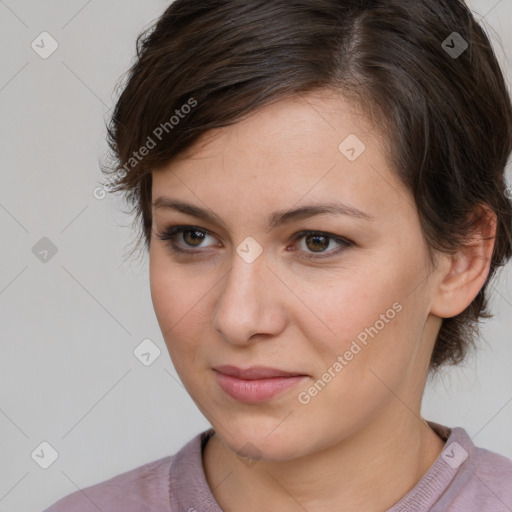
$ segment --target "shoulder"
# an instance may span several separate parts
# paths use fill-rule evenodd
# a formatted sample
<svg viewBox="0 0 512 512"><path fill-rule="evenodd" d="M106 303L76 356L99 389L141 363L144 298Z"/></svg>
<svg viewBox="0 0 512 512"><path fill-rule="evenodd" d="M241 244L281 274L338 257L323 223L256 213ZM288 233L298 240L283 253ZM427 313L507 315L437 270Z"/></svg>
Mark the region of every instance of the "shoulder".
<svg viewBox="0 0 512 512"><path fill-rule="evenodd" d="M192 437L175 455L164 457L133 469L96 484L77 491L59 500L42 512L152 512L156 509L160 512L176 512L180 507L181 499L187 496L189 487L200 493L199 499L203 499L208 493L208 488L202 467L201 458L202 446L214 432L211 428Z"/></svg>
<svg viewBox="0 0 512 512"><path fill-rule="evenodd" d="M471 472L470 476L475 486L480 486L482 490L487 489L487 494L495 492L497 496L502 496L508 500L507 504L512 507L512 460L497 453L481 448L476 448L475 452L473 465L469 468Z"/></svg>
<svg viewBox="0 0 512 512"><path fill-rule="evenodd" d="M481 448L477 448L476 451L477 455L477 459L479 462L479 472L483 477L487 474L491 475L498 474L505 479L508 484L512 483L512 460L497 453Z"/></svg>
<svg viewBox="0 0 512 512"><path fill-rule="evenodd" d="M475 447L472 457L468 460L469 464L461 466L461 470L448 491L450 507L444 510L455 511L508 512L512 509L512 460L489 450Z"/></svg>
<svg viewBox="0 0 512 512"><path fill-rule="evenodd" d="M165 457L143 465L104 481L75 492L61 499L43 512L97 512L101 510L112 512L149 512L155 510L163 512L170 512L169 489L170 484L169 475L171 465L176 455Z"/></svg>

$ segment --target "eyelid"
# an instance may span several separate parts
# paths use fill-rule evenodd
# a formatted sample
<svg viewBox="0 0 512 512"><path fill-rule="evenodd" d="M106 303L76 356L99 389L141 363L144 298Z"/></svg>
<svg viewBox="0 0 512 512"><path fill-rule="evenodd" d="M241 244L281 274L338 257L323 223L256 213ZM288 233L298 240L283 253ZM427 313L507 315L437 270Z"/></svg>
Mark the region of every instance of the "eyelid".
<svg viewBox="0 0 512 512"><path fill-rule="evenodd" d="M207 236L211 236L217 238L208 229L193 225L173 225L164 229L162 233L157 233L157 237L164 241L173 242L176 236L184 232L191 231L198 231L202 232ZM196 251L191 247L187 248L189 249L184 249L183 252L187 252L187 251L195 253Z"/></svg>

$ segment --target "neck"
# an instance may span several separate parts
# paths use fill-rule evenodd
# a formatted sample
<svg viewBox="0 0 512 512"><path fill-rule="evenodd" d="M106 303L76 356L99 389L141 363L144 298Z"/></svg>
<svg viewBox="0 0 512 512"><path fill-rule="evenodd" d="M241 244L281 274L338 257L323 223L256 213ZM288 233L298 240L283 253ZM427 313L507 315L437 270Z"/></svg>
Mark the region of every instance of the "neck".
<svg viewBox="0 0 512 512"><path fill-rule="evenodd" d="M325 450L296 459L283 461L261 459L250 465L245 464L215 434L206 445L203 456L203 463L207 480L217 501L223 510L266 511L279 509L283 512L296 512L302 508L312 512L330 510L358 512L385 511L391 507L410 491L428 470L444 447L444 441L423 421L402 406L400 413L395 410Z"/></svg>

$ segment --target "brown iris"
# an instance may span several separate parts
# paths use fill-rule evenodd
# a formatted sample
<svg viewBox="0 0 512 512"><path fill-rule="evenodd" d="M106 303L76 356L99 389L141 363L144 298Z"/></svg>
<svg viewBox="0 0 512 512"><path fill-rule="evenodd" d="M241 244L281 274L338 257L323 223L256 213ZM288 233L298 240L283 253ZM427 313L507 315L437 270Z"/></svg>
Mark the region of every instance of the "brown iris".
<svg viewBox="0 0 512 512"><path fill-rule="evenodd" d="M322 235L308 235L305 237L306 243L306 244L310 250L311 250L315 252L321 252L328 247L329 243L329 237ZM323 241L320 245L316 244L313 246L309 246L311 245L307 242L312 239L316 241L320 240L324 240ZM315 250L318 249L320 250Z"/></svg>
<svg viewBox="0 0 512 512"><path fill-rule="evenodd" d="M198 246L203 241L205 234L204 232L197 230L186 230L188 231L183 231L183 237L186 243L191 246ZM187 236L188 234L192 234L191 236ZM198 242L197 244L194 242Z"/></svg>

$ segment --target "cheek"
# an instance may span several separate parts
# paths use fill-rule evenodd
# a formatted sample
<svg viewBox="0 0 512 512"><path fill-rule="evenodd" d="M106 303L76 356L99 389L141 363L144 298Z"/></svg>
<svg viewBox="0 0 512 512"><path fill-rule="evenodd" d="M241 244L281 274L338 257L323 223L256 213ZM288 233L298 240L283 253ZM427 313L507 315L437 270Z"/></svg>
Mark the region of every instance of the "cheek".
<svg viewBox="0 0 512 512"><path fill-rule="evenodd" d="M400 283L393 279L395 273L393 268L388 268L385 275L380 275L375 272L364 275L351 272L336 278L322 286L318 283L311 287L308 294L302 293L310 309L304 319L308 319L309 328L305 327L310 335L314 324L316 328L321 327L323 338L327 346L342 350L353 340L359 338L362 343L370 334L379 335L393 324L400 305L393 307L396 302L400 302L402 296ZM318 329L315 338L319 338Z"/></svg>
<svg viewBox="0 0 512 512"><path fill-rule="evenodd" d="M179 332L188 319L188 315L193 314L189 305L192 299L191 286L187 286L183 272L180 272L179 267L170 263L163 252L160 248L152 248L150 256L150 287L152 300L155 314L165 341L170 351L172 345L171 340L175 339L179 336Z"/></svg>
<svg viewBox="0 0 512 512"><path fill-rule="evenodd" d="M167 332L177 323L187 322L190 315L194 314L194 305L198 303L205 292L205 282L194 277L194 273L172 261L165 248L155 246L151 248L149 270L151 295L155 312L163 333Z"/></svg>
<svg viewBox="0 0 512 512"><path fill-rule="evenodd" d="M339 330L346 329L341 339L326 345L325 340L316 337L317 343L315 350L317 354L321 353L321 364L316 366L318 370L306 388L297 390L302 393L298 398L297 412L305 419L315 418L315 424L323 425L324 434L327 438L341 427L347 435L361 428L363 423L370 421L396 398L391 390L398 390L406 377L414 354L414 340L409 340L411 319L409 307L401 301L389 302L389 297L385 297L381 303L372 302L371 306L358 310L358 318L340 315L338 322ZM389 323L380 319L380 313L384 314Z"/></svg>
<svg viewBox="0 0 512 512"><path fill-rule="evenodd" d="M154 252L150 254L150 287L152 300L155 313L160 329L173 363L181 378L184 373L180 369L192 364L196 364L200 353L199 347L203 338L208 319L208 287L213 286L205 280L206 276L200 277L191 274L178 265L170 262L164 251L159 251L155 247Z"/></svg>
<svg viewBox="0 0 512 512"><path fill-rule="evenodd" d="M153 305L158 322L163 333L167 332L175 322L179 313L178 309L184 303L178 296L177 290L180 283L173 274L173 269L163 264L162 259L155 255L156 250L152 250L150 261L150 288Z"/></svg>
<svg viewBox="0 0 512 512"><path fill-rule="evenodd" d="M377 378L370 373L371 368L378 376L381 372L387 378L394 380L405 370L414 353L421 329L421 312L414 293L410 293L417 283L417 268L408 269L394 263L385 264L381 259L379 266L375 266L373 271L362 274L352 274L344 279L335 279L337 285L324 288L324 294L315 292L308 297L322 321L321 324L310 311L307 316L308 320L303 320L302 329L309 340L316 340L314 350L320 356L322 363L316 367L321 374L330 368L338 361L338 365L330 371L337 375L343 373L347 379L335 379L339 384L351 388L354 382L369 384ZM421 286L415 293L421 293ZM321 289L313 286L314 291Z"/></svg>

